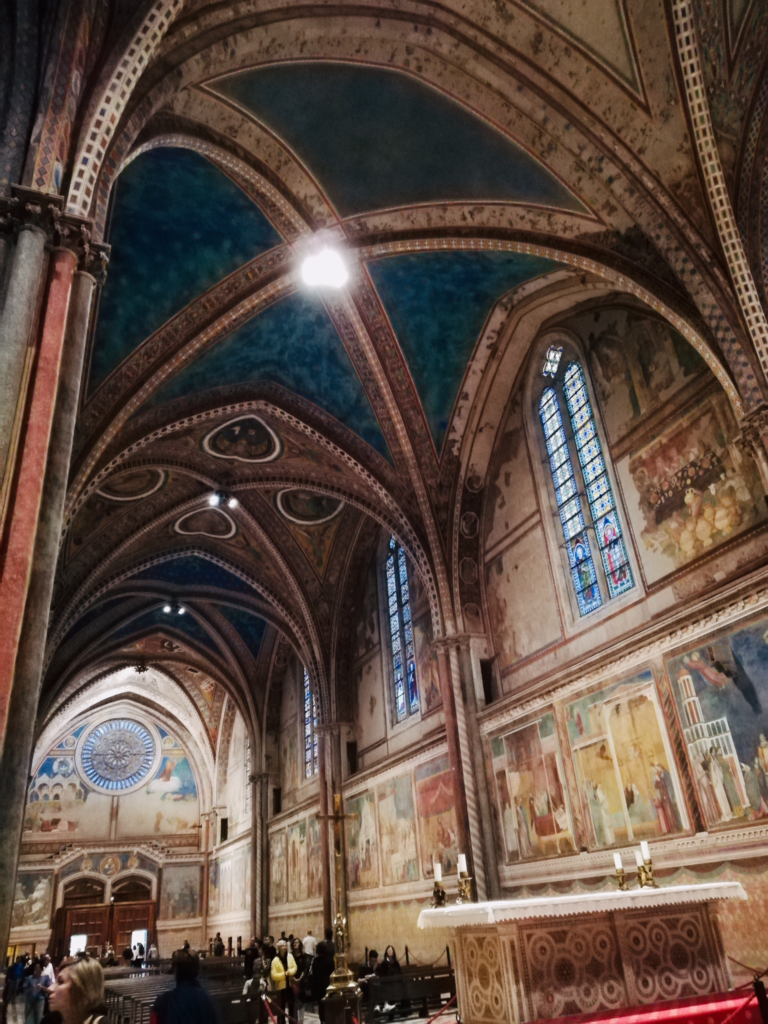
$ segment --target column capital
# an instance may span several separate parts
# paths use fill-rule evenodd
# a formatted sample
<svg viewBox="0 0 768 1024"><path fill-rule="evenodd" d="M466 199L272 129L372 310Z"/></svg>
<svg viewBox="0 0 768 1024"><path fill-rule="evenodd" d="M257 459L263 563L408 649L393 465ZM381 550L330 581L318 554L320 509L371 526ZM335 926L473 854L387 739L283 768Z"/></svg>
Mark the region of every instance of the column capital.
<svg viewBox="0 0 768 1024"><path fill-rule="evenodd" d="M71 249L77 257L79 270L92 274L99 285L103 284L106 266L109 261L110 245L93 242L93 222L89 219L66 213L64 196L41 192L18 185L11 185L11 196L0 196L0 231L16 236L20 230L29 229L43 232L49 245Z"/></svg>

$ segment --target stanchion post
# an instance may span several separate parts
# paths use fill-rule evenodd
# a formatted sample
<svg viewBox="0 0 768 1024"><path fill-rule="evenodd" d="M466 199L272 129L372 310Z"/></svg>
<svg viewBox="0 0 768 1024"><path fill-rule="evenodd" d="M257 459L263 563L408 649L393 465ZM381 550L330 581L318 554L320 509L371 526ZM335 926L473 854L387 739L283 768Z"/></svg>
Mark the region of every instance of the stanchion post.
<svg viewBox="0 0 768 1024"><path fill-rule="evenodd" d="M764 983L760 978L756 978L754 982L754 990L761 1016L762 1024L768 1024L768 997Z"/></svg>

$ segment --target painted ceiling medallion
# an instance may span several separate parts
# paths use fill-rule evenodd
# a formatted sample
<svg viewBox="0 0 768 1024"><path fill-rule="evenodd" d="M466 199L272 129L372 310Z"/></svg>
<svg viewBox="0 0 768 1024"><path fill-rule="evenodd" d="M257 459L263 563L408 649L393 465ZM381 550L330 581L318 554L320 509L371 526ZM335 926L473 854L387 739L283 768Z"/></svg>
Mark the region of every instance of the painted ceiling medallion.
<svg viewBox="0 0 768 1024"><path fill-rule="evenodd" d="M209 432L202 441L203 450L217 458L253 463L269 462L278 458L282 452L282 446L279 436L262 420L258 417L248 414L231 420Z"/></svg>
<svg viewBox="0 0 768 1024"><path fill-rule="evenodd" d="M219 508L208 508L189 512L180 517L174 524L173 528L176 533L183 536L204 536L216 539L225 540L232 538L237 532L237 525L227 512Z"/></svg>
<svg viewBox="0 0 768 1024"><path fill-rule="evenodd" d="M339 499L296 488L279 491L276 498L277 508L283 516L291 522L299 525L313 526L328 522L337 516L342 510L345 503Z"/></svg>
<svg viewBox="0 0 768 1024"><path fill-rule="evenodd" d="M155 738L146 726L129 719L114 719L99 724L88 732L79 751L79 760L82 773L94 787L107 792L123 792L134 788L143 783L153 768L158 748Z"/></svg>
<svg viewBox="0 0 768 1024"><path fill-rule="evenodd" d="M168 475L166 471L153 468L135 470L115 475L105 482L104 486L96 490L99 495L111 501L124 502L136 501L147 497L156 492L165 484Z"/></svg>

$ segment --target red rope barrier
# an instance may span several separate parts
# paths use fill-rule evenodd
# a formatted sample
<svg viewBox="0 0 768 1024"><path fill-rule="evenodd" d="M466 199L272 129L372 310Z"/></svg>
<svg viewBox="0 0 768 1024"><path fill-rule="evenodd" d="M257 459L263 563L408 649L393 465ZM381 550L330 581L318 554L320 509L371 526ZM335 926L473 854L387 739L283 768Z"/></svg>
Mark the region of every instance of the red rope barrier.
<svg viewBox="0 0 768 1024"><path fill-rule="evenodd" d="M731 1024L731 1022L752 1000L756 998L756 994L753 992L750 996L725 1019L721 1024Z"/></svg>

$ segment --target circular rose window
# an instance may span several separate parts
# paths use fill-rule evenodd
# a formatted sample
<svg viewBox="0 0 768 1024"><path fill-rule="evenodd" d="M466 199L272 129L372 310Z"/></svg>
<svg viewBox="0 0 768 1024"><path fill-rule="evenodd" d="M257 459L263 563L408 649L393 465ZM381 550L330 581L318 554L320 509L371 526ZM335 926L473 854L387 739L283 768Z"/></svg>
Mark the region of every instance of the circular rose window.
<svg viewBox="0 0 768 1024"><path fill-rule="evenodd" d="M88 781L101 790L115 792L131 789L142 783L150 773L155 761L157 746L155 739L147 727L133 720L115 719L97 725L86 734L79 756L81 770Z"/></svg>

